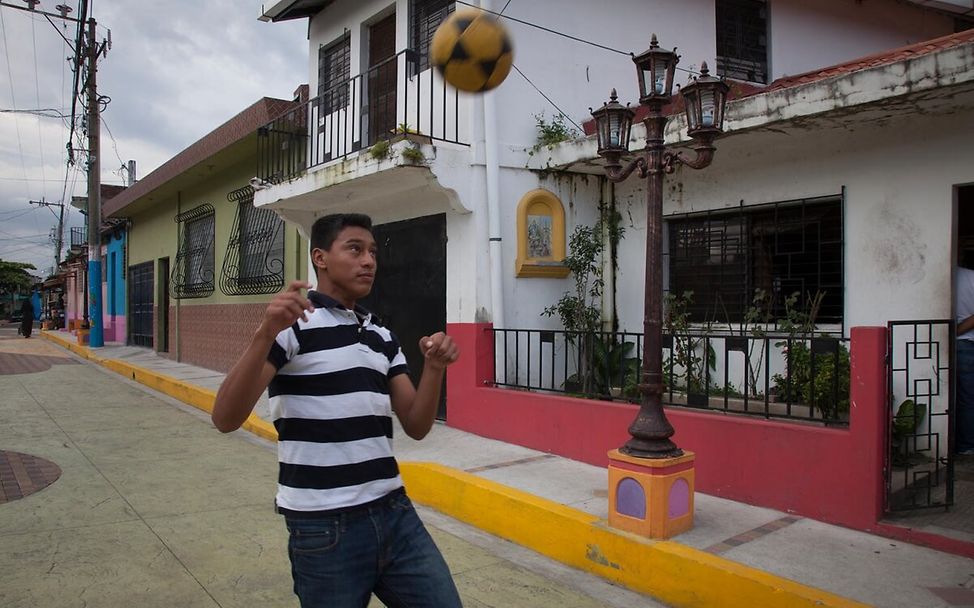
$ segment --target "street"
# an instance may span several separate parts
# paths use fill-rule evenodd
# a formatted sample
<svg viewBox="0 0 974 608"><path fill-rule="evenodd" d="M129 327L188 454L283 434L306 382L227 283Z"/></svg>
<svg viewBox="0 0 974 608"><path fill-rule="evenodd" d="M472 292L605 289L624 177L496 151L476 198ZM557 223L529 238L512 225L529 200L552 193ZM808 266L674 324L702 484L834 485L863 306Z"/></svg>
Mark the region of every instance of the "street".
<svg viewBox="0 0 974 608"><path fill-rule="evenodd" d="M243 432L222 435L212 427L206 415L82 361L37 336L23 340L11 325L0 327L0 473L4 491L0 498L0 606L7 608L93 606L97 607L298 606L292 591L283 521L272 511L277 459L272 445ZM427 509L419 510L452 569L465 606L544 606L585 607L659 604L558 564Z"/></svg>

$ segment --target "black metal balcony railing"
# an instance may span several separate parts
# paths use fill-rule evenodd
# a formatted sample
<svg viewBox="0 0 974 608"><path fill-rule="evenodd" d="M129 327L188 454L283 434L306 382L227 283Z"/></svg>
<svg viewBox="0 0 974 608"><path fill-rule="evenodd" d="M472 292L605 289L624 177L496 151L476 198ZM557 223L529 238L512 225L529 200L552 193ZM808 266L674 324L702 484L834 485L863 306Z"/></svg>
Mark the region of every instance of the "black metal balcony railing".
<svg viewBox="0 0 974 608"><path fill-rule="evenodd" d="M70 230L69 245L71 249L81 248L87 245L87 227L71 227Z"/></svg>
<svg viewBox="0 0 974 608"><path fill-rule="evenodd" d="M349 155L382 140L407 132L433 140L464 144L461 134L459 94L432 70L419 71L419 54L411 50L404 50L370 68L365 72L330 87L322 93L258 129L258 178L273 184L297 176L308 169Z"/></svg>
<svg viewBox="0 0 974 608"><path fill-rule="evenodd" d="M848 339L832 337L800 338L784 334L748 336L690 332L663 336L664 404L776 418L797 419L846 425L849 411L849 358ZM561 331L521 329L494 329L495 367L494 382L495 386L569 394L586 398L639 402L638 384L642 361L643 335L639 333L581 333Z"/></svg>

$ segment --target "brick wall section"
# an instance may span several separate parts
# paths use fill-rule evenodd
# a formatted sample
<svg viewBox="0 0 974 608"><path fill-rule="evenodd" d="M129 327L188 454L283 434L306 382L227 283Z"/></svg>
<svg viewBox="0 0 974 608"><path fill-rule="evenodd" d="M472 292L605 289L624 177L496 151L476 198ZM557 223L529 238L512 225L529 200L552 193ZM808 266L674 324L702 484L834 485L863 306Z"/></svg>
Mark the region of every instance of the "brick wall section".
<svg viewBox="0 0 974 608"><path fill-rule="evenodd" d="M179 306L179 338L175 332L175 305L170 310L170 358L175 358L177 339L179 339L179 353L181 362L226 373L247 347L267 305L266 303L250 304L196 305Z"/></svg>

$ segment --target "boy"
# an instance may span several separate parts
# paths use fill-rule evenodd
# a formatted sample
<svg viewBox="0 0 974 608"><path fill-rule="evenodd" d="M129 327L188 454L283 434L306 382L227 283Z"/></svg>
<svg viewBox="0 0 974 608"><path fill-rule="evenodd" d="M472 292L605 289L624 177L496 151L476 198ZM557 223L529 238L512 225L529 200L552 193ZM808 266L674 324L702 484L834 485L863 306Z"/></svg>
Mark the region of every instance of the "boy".
<svg viewBox="0 0 974 608"><path fill-rule="evenodd" d="M296 281L271 301L250 344L219 388L211 420L222 433L234 431L244 423L265 388L269 390L271 415L278 431L279 479L276 503L290 533L288 548L294 586L302 607L366 607L372 592L387 606L460 607L460 600L446 564L406 496L391 448L393 410L407 435L421 440L432 428L445 367L458 359L458 348L442 331L421 339L419 348L426 360L418 388L414 388L397 338L356 302L370 293L376 272L376 248L370 217L359 214L334 214L317 219L311 232L311 255L319 288L302 297L300 290L312 285Z"/></svg>

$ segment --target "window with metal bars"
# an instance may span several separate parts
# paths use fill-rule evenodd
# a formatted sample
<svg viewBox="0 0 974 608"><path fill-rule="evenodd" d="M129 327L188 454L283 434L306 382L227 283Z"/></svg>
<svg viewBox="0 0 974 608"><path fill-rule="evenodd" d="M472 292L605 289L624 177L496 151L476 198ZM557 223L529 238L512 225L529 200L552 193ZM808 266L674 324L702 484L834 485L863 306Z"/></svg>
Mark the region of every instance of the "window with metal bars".
<svg viewBox="0 0 974 608"><path fill-rule="evenodd" d="M807 302L819 292L823 293L816 324L842 324L844 293L842 197L836 196L742 207L732 212L712 212L667 218L668 236L669 292L677 296L692 291L692 302L687 309L693 322L741 322L754 302L756 290L762 290L770 299L770 312L773 319L785 318L785 300L793 294L798 293L797 309L804 310Z"/></svg>
<svg viewBox="0 0 974 608"><path fill-rule="evenodd" d="M232 202L237 202L237 215L234 231L229 240L220 280L220 290L227 295L243 295L278 292L284 285L284 223L277 214L267 209L255 208L253 204L253 187L246 186L230 193L227 198Z"/></svg>
<svg viewBox="0 0 974 608"><path fill-rule="evenodd" d="M346 31L341 39L327 46L319 47L318 70L318 94L321 114L328 114L346 107L349 102L350 58L350 34Z"/></svg>
<svg viewBox="0 0 974 608"><path fill-rule="evenodd" d="M767 11L767 4L765 0L716 0L716 37L717 55L716 60L717 74L726 78L768 84Z"/></svg>
<svg viewBox="0 0 974 608"><path fill-rule="evenodd" d="M177 299L206 297L214 292L214 252L215 222L214 209L212 205L205 203L176 216L175 220L179 225L179 249L176 261L173 267L170 284L171 296Z"/></svg>
<svg viewBox="0 0 974 608"><path fill-rule="evenodd" d="M410 37L411 49L417 53L418 57L416 72L424 71L430 67L429 56L430 42L437 28L455 9L455 2L451 0L410 0Z"/></svg>

